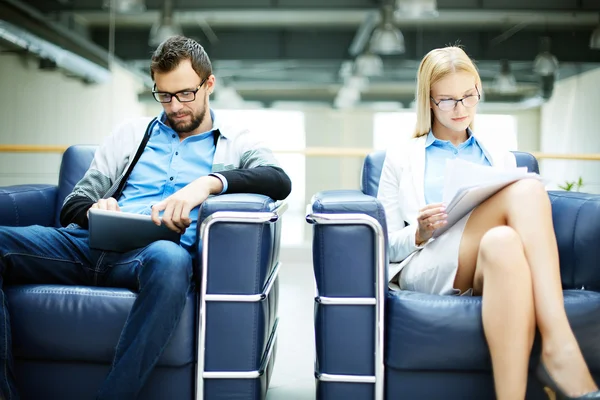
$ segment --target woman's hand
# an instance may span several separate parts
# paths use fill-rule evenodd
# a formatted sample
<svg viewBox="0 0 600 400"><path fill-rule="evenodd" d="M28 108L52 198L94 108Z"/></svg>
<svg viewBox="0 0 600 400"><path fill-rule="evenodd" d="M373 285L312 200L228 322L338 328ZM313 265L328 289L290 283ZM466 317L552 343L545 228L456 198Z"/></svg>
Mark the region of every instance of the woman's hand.
<svg viewBox="0 0 600 400"><path fill-rule="evenodd" d="M447 223L447 215L445 212L445 207L443 203L436 203L434 204L430 204L420 210L417 219L418 226L415 237L416 245L419 245L428 240L432 237L435 230L443 226Z"/></svg>

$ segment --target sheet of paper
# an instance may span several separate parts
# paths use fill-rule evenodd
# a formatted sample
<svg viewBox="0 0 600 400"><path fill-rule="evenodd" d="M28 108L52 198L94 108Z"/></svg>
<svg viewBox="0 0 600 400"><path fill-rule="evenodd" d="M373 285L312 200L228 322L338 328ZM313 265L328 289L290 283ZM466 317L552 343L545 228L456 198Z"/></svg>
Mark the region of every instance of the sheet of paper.
<svg viewBox="0 0 600 400"><path fill-rule="evenodd" d="M482 185L512 177L524 177L527 173L526 167L521 167L510 169L503 169L486 166L481 165L458 159L447 159L445 169L445 179L443 193L443 202L449 204L459 190L462 189Z"/></svg>
<svg viewBox="0 0 600 400"><path fill-rule="evenodd" d="M533 173L528 173L526 168L502 169L484 166L457 159L455 160L447 160L443 193L443 200L446 205L446 210L448 217L448 222L443 228L437 229L434 233L434 237L438 237L473 209L506 186L521 179L528 178L541 179L540 175Z"/></svg>

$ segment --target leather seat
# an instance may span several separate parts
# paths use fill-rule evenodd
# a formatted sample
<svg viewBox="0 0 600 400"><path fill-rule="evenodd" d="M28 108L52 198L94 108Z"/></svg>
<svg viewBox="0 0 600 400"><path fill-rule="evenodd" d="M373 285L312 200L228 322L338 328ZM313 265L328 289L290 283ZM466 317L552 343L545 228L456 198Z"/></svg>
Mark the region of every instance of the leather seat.
<svg viewBox="0 0 600 400"><path fill-rule="evenodd" d="M317 400L363 399L494 399L494 391L490 357L482 327L481 314L481 297L441 296L407 291L390 291L387 285L387 232L384 209L376 198L385 152L375 152L365 159L361 180L361 191L323 191L313 197L312 212L306 218L314 224L313 261L317 291L315 319ZM565 305L569 320L590 368L596 379L600 378L600 292L600 269L597 264L600 256L600 195L559 191L550 191L554 228L558 244ZM541 339L537 336L532 354L527 399L547 399L533 372L539 357ZM527 167L530 172L539 172L537 160L529 153L515 152L518 165Z"/></svg>
<svg viewBox="0 0 600 400"><path fill-rule="evenodd" d="M204 398L209 399L265 399L274 361L276 346L280 228L278 204L264 196L248 194L213 196L201 206L200 221L212 221L207 249L210 255L204 268L200 260L195 264L197 288L189 295L183 315L173 336L139 398L151 400ZM110 367L119 336L136 296L135 292L122 288L52 285L41 283L24 285L6 285L4 289L10 310L16 377L22 399L47 399L82 400L94 398ZM63 155L58 185L22 185L0 188L0 225L9 226L59 226L58 215L64 199L83 175L91 163L96 146L71 146ZM223 211L249 213L258 217L244 223L224 222L218 215ZM199 313L201 307L206 314L205 330L201 329ZM207 280L207 296L201 294L201 279L203 275ZM204 380L198 380L197 366L203 371ZM198 347L204 339L206 351ZM272 222L265 221L265 215L271 215ZM200 241L197 245L200 255L203 247Z"/></svg>

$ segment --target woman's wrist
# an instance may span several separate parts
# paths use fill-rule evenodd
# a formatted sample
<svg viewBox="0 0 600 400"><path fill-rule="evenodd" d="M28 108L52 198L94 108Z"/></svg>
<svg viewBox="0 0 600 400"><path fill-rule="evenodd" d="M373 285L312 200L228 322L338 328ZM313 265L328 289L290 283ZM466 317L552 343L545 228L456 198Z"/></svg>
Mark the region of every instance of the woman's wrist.
<svg viewBox="0 0 600 400"><path fill-rule="evenodd" d="M420 238L418 227L415 233L415 244L416 246L420 246L424 241Z"/></svg>

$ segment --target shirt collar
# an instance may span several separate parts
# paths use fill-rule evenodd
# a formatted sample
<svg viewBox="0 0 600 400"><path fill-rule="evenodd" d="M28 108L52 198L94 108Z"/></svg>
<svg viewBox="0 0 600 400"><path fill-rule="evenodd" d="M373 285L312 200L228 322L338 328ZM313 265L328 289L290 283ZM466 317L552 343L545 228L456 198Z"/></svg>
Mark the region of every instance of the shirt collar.
<svg viewBox="0 0 600 400"><path fill-rule="evenodd" d="M432 144L438 139L433 135L432 130L430 130L427 136L425 144L425 148L429 147Z"/></svg>
<svg viewBox="0 0 600 400"><path fill-rule="evenodd" d="M429 147L431 145L437 141L438 142L442 142L442 141L436 138L433 133L431 129L430 130L427 136L425 144L425 148ZM468 138L465 142L461 143L461 146L466 146L470 144L474 141L476 141L476 140L470 127L467 127L467 132Z"/></svg>
<svg viewBox="0 0 600 400"><path fill-rule="evenodd" d="M213 127L210 131L217 131L218 134L227 137L227 135L223 132L222 128L221 119L217 117L213 110L209 109L210 116L212 121L213 121ZM166 112L163 110L159 115L157 119L158 123L162 125L164 127L168 127L166 124Z"/></svg>

